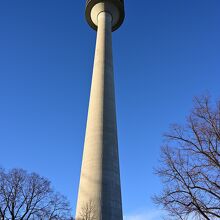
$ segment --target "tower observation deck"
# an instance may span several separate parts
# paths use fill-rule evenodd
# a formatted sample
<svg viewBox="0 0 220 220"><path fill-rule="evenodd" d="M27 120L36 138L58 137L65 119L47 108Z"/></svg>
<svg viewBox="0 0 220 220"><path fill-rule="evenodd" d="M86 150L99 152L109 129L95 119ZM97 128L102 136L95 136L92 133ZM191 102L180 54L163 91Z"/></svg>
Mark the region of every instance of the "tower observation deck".
<svg viewBox="0 0 220 220"><path fill-rule="evenodd" d="M119 164L117 131L115 101L114 80L112 52L112 32L119 28L123 22L124 18L124 0L86 0L86 19L88 23L93 29L97 30L97 34L95 54L89 105L83 155L80 180L76 212L76 220L86 219L91 220L123 220L122 210L121 191Z"/></svg>

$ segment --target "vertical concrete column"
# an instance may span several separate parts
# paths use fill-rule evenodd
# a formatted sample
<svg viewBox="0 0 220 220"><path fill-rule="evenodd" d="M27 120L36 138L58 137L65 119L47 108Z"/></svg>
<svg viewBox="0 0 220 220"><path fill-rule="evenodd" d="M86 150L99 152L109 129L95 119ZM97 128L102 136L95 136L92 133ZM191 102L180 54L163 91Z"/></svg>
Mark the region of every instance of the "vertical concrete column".
<svg viewBox="0 0 220 220"><path fill-rule="evenodd" d="M94 216L96 220L122 220L122 209L120 181L117 133L114 84L113 66L112 53L112 15L106 12L101 12L98 16L98 26L96 46L93 73L87 122L83 156L79 189L76 214L76 219L81 219L83 215L90 206L91 211L90 216Z"/></svg>

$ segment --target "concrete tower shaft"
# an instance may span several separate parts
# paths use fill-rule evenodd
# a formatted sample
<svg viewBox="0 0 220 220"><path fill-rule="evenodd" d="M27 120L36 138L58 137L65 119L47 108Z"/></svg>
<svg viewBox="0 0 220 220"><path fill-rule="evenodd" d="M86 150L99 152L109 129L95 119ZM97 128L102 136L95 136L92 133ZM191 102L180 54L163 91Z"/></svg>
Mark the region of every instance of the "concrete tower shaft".
<svg viewBox="0 0 220 220"><path fill-rule="evenodd" d="M81 172L77 203L76 216L77 220L85 219L90 220L123 220L120 181L119 160L118 149L117 130L115 100L113 64L112 51L112 31L117 29L121 24L124 18L124 5L122 0L87 0L86 9L86 18L91 27L97 30L97 36L93 72L87 123Z"/></svg>
<svg viewBox="0 0 220 220"><path fill-rule="evenodd" d="M94 219L99 220L122 220L122 205L121 200L120 177L119 169L118 146L117 136L116 115L115 105L114 82L112 54L112 45L111 30L112 18L110 14L106 12L101 12L98 16L98 26L96 48L92 82L88 115L82 165L77 205L76 218L80 219L82 216L84 208L90 204L93 208Z"/></svg>

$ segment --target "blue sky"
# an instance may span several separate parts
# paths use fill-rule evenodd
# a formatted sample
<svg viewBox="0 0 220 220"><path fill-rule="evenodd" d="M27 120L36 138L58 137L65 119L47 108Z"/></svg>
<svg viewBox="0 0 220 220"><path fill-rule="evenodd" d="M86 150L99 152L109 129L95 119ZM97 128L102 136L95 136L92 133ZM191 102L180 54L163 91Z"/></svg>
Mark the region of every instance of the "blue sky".
<svg viewBox="0 0 220 220"><path fill-rule="evenodd" d="M0 2L0 150L1 154L0 165L7 169L17 167L36 172L50 179L55 189L68 197L75 211L86 121L95 43L95 33L86 23L84 17L85 2L73 0L8 0ZM183 123L192 106L192 97L208 92L215 98L219 98L220 84L220 0L154 0L136 1L126 0L126 18L122 27L117 31L113 33L113 40L119 145L123 204L124 213L128 220L159 220L159 213L151 201L151 196L161 190L160 180L153 174L153 167L157 166L164 132L168 130L170 124L175 122Z"/></svg>

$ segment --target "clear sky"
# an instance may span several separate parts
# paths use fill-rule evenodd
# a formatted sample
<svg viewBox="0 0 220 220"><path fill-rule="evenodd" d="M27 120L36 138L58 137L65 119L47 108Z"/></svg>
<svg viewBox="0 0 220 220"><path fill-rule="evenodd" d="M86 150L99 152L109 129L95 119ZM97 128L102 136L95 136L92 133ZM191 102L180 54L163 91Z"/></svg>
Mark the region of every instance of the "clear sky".
<svg viewBox="0 0 220 220"><path fill-rule="evenodd" d="M50 179L55 189L67 196L75 210L80 171L88 104L95 43L95 33L86 23L84 17L85 0L1 0L0 5L0 165L7 169L17 167L36 172ZM220 95L220 0L125 0L126 12L126 18L122 27L113 34L113 40L119 145L123 204L124 213L129 220L159 220L158 212L151 200L152 195L160 191L161 187L160 181L153 173L153 167L157 166L160 149L163 139L162 134L168 130L170 124L175 122L183 123L192 106L192 97L208 92L215 98Z"/></svg>

